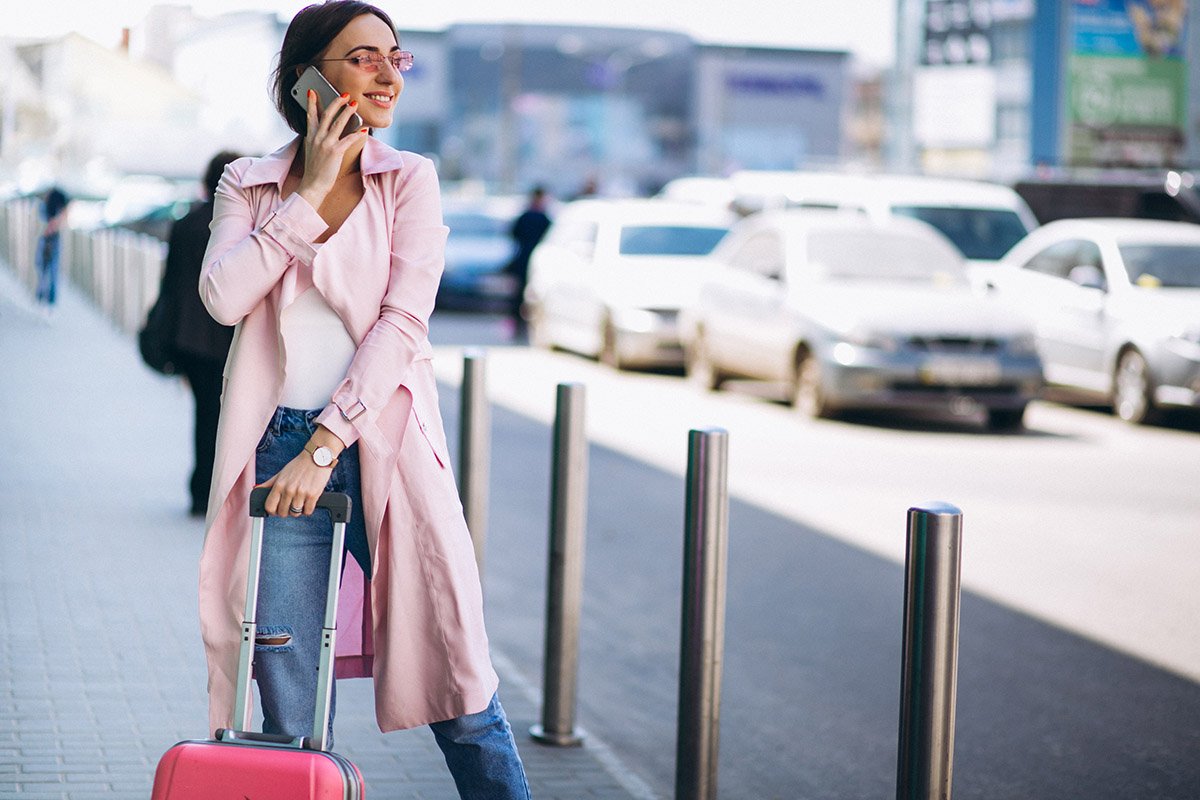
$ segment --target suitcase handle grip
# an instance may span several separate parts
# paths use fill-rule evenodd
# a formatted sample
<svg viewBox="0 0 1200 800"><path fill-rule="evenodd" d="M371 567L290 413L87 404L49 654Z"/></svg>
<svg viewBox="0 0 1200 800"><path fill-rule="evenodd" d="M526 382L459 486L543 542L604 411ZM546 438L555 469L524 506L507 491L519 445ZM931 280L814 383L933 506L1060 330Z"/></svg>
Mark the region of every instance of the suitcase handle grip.
<svg viewBox="0 0 1200 800"><path fill-rule="evenodd" d="M249 731L241 731L225 728L217 729L216 736L217 741L229 743L248 742L276 745L306 749L310 748L310 737L304 736L295 737L284 734L272 734Z"/></svg>
<svg viewBox="0 0 1200 800"><path fill-rule="evenodd" d="M351 508L351 500L348 494L338 492L324 492L317 501L317 508L324 508L328 510L334 523L348 521ZM266 517L265 501L270 492L270 487L257 487L252 490L250 497L250 517Z"/></svg>

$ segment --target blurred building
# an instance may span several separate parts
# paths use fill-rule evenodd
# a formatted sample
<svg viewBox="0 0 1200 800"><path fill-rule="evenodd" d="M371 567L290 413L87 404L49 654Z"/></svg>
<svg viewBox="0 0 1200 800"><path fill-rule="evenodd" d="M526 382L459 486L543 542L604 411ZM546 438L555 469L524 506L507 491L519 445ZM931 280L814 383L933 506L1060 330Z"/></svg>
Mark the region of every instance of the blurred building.
<svg viewBox="0 0 1200 800"><path fill-rule="evenodd" d="M449 112L442 155L450 176L472 177L514 188L536 182L550 183L558 194L569 194L592 180L621 193L685 172L692 167L689 117L693 94L690 73L694 58L692 41L681 34L625 29L521 25L454 25L444 38L450 72Z"/></svg>
<svg viewBox="0 0 1200 800"><path fill-rule="evenodd" d="M892 167L1011 180L1039 168L1042 172L1081 168L1161 168L1200 164L1200 38L1199 9L1183 0L899 0L897 58L888 117L894 132L888 159Z"/></svg>
<svg viewBox="0 0 1200 800"><path fill-rule="evenodd" d="M31 64L18 52L16 43L0 41L0 74L5 77L0 83L0 187L25 187L35 188L44 182L37 173L48 169L49 141L53 135L53 127L38 91L38 81Z"/></svg>
<svg viewBox="0 0 1200 800"><path fill-rule="evenodd" d="M56 179L83 194L112 174L146 173L171 174L179 162L187 160L197 145L200 104L195 93L175 80L160 67L131 59L123 49L106 48L82 36L72 34L50 41L0 44L0 58L13 68L5 71L3 140L0 144L0 172L5 180L37 184Z"/></svg>
<svg viewBox="0 0 1200 800"><path fill-rule="evenodd" d="M195 25L180 26L181 36L169 49L159 40L160 57L168 59L175 79L198 97L198 123L207 141L193 154L194 162L186 166L187 173L199 175L212 154L225 149L248 153L271 152L293 134L275 110L271 96L271 77L286 26L273 14L258 12L235 12L222 15Z"/></svg>
<svg viewBox="0 0 1200 800"><path fill-rule="evenodd" d="M680 33L635 29L513 24L509 25L455 25L446 30L439 49L435 35L427 35L421 46L447 54L438 64L447 70L448 101L438 149L447 177L475 177L511 188L546 182L561 196L593 183L615 193L649 192L674 177L694 172L723 173L739 168L788 168L837 162L846 155L843 128L848 103L849 55L842 52L701 45Z"/></svg>
<svg viewBox="0 0 1200 800"><path fill-rule="evenodd" d="M417 54L392 127L378 134L389 143L437 157L445 180L472 179L508 192L545 182L558 196L570 196L588 186L616 194L652 192L672 178L694 173L723 174L738 169L785 169L834 166L859 155L858 144L876 148L879 141L853 127L858 101L848 52L702 45L677 32L622 28L513 24L462 24L440 31L400 31L401 45ZM268 12L235 12L212 18L199 18L185 5L155 6L118 48L105 48L80 36L0 48L0 65L14 65L0 101L0 171L43 155L66 171L151 172L179 179L198 175L211 154L223 148L258 154L276 148L291 135L270 102L270 78L287 23Z"/></svg>
<svg viewBox="0 0 1200 800"><path fill-rule="evenodd" d="M697 160L700 173L721 174L737 169L789 169L837 164L849 155L845 128L850 109L850 79L847 53L707 45L699 48L694 64L696 98L691 120L698 135Z"/></svg>

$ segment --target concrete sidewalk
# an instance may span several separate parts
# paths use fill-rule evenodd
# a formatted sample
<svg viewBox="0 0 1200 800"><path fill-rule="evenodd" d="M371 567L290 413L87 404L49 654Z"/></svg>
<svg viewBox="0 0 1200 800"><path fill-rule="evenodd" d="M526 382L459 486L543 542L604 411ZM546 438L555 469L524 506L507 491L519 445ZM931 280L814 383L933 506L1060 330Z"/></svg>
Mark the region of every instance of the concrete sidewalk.
<svg viewBox="0 0 1200 800"><path fill-rule="evenodd" d="M70 287L64 287L55 318L45 322L8 270L0 267L0 413L8 425L0 474L0 797L70 799L148 797L158 758L173 742L205 734L205 671L196 613L196 564L203 534L203 523L188 517L187 478L190 468L191 397L179 381L155 375L141 364L132 338L115 330ZM348 681L339 685L338 750L361 766L371 797L453 800L458 794L428 729L380 734L374 723L369 681ZM548 748L534 744L525 733L539 715L537 676L521 674L502 653L494 653L504 699L537 800L654 797L641 781L624 770L608 748L591 736L582 748ZM504 615L504 609L489 605L488 615Z"/></svg>

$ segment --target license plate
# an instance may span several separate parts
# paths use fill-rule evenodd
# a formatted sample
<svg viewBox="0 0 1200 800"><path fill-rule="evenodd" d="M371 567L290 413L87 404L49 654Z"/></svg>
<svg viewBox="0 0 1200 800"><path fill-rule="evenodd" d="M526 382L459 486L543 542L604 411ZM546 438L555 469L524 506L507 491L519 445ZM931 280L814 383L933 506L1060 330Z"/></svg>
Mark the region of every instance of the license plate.
<svg viewBox="0 0 1200 800"><path fill-rule="evenodd" d="M1000 381L1001 371L998 361L988 358L940 357L927 360L919 372L922 382L928 384L941 384L962 386L994 385Z"/></svg>

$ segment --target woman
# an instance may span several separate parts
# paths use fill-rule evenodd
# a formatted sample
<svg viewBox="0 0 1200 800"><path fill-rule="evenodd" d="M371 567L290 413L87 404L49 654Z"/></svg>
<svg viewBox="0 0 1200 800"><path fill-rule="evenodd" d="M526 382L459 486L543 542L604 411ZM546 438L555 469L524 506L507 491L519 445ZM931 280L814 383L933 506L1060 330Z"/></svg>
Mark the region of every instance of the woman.
<svg viewBox="0 0 1200 800"><path fill-rule="evenodd" d="M441 273L447 229L442 223L438 181L430 160L394 150L369 137L369 129L389 126L412 56L400 50L392 22L382 10L355 0L338 0L304 8L285 32L273 88L277 108L300 138L267 157L231 163L220 182L199 291L213 318L238 327L227 364L208 528L200 566L201 621L209 665L211 729L231 725L248 535L248 495L254 484L269 486L255 662L266 731L302 736L312 729L317 658L330 536L326 512L312 513L322 490L348 491L354 501L339 619L337 676L374 676L377 721L384 732L430 723L463 798L528 798L527 782L496 689L483 621L481 592L472 549L451 473L432 369L427 327ZM342 95L324 109L312 95L303 109L289 95L300 74L314 64ZM362 117L364 128L342 135L352 111Z"/></svg>

